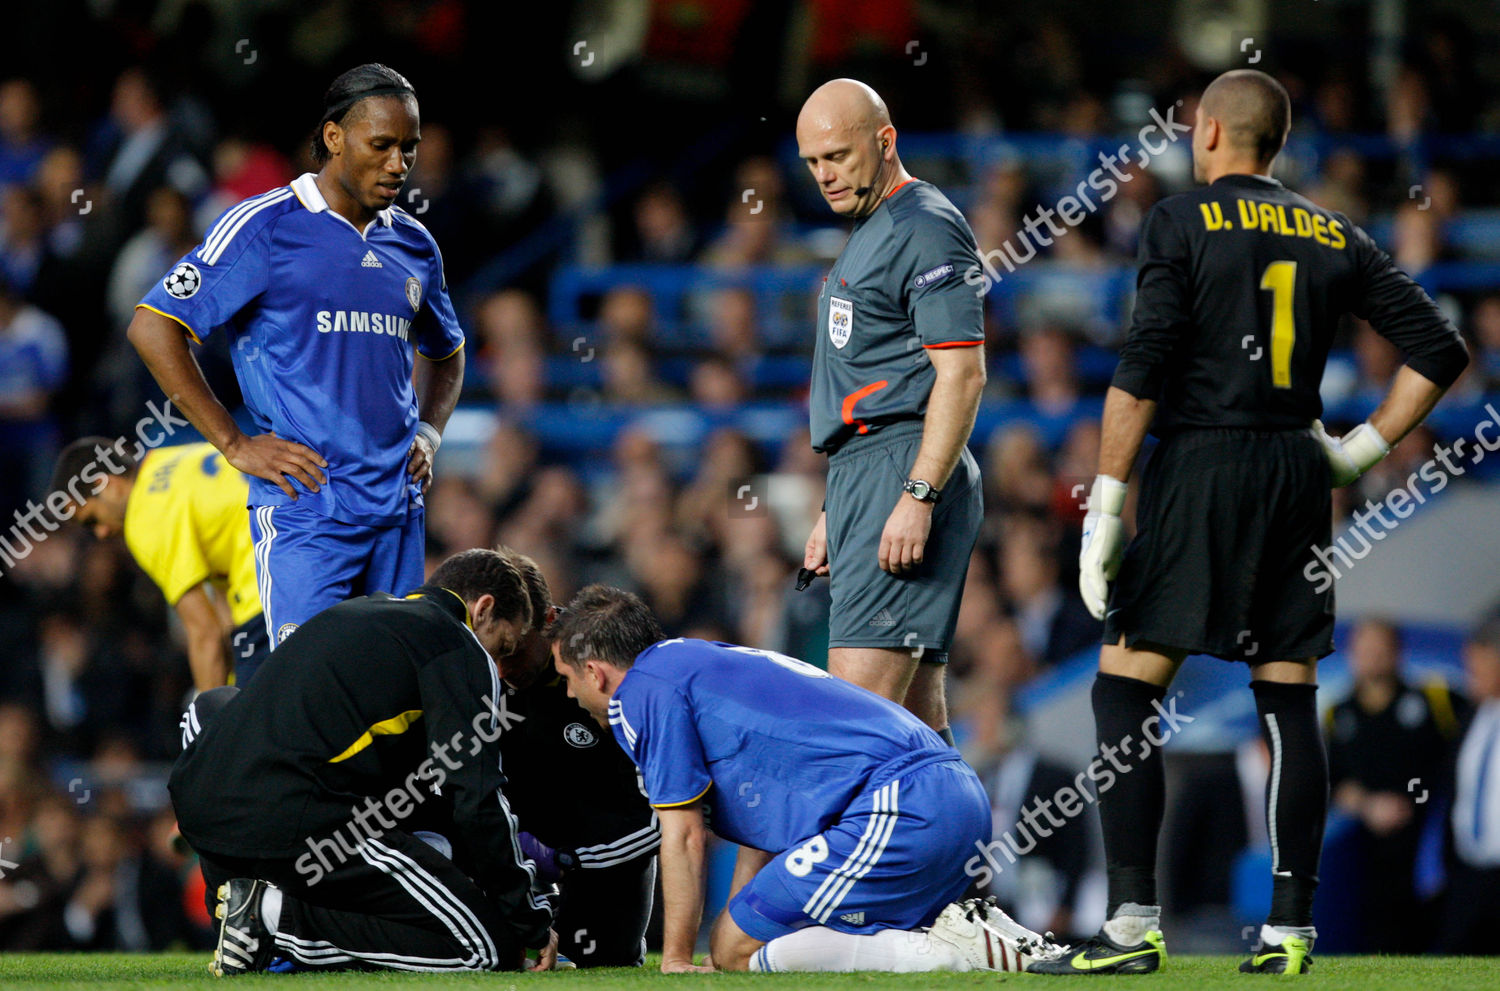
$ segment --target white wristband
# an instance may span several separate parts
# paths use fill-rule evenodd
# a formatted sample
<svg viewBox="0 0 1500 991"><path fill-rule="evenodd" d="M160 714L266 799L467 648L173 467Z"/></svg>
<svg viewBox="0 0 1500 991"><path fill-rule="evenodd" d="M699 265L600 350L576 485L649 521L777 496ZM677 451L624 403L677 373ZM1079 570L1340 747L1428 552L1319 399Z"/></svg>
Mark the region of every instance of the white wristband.
<svg viewBox="0 0 1500 991"><path fill-rule="evenodd" d="M1361 475L1371 468L1389 453L1390 447L1378 430L1366 421L1346 434L1340 439L1344 451Z"/></svg>
<svg viewBox="0 0 1500 991"><path fill-rule="evenodd" d="M429 443L434 454L435 454L440 446L442 438L440 433L435 426L425 421L420 421L416 430L417 435L426 439Z"/></svg>
<svg viewBox="0 0 1500 991"><path fill-rule="evenodd" d="M1119 516L1123 509L1128 491L1128 484L1104 473L1095 477L1088 501L1088 511L1113 516Z"/></svg>

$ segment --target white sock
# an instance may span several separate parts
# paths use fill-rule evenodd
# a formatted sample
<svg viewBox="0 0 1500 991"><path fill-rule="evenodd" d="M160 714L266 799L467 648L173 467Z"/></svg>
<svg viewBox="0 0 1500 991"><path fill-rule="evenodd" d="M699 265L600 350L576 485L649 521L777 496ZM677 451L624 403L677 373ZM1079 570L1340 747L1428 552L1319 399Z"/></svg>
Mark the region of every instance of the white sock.
<svg viewBox="0 0 1500 991"><path fill-rule="evenodd" d="M848 934L824 927L811 927L774 939L750 958L749 970L770 972L811 971L847 972L856 971L917 972L968 969L957 950L939 941L932 941L927 932L889 929L869 934Z"/></svg>
<svg viewBox="0 0 1500 991"><path fill-rule="evenodd" d="M268 885L263 893L260 909L261 920L268 930L270 934L274 935L278 932L283 902L283 893L279 888Z"/></svg>
<svg viewBox="0 0 1500 991"><path fill-rule="evenodd" d="M1311 947L1317 936L1316 929L1312 927L1300 927L1272 926L1268 924L1263 924L1260 935L1261 943L1266 947L1277 947L1281 946L1286 936L1297 936L1306 940Z"/></svg>
<svg viewBox="0 0 1500 991"><path fill-rule="evenodd" d="M1106 922L1103 928L1106 935L1116 943L1122 946L1132 946L1142 943L1146 932L1160 929L1160 906L1145 906L1132 902L1125 902L1117 909L1113 918Z"/></svg>

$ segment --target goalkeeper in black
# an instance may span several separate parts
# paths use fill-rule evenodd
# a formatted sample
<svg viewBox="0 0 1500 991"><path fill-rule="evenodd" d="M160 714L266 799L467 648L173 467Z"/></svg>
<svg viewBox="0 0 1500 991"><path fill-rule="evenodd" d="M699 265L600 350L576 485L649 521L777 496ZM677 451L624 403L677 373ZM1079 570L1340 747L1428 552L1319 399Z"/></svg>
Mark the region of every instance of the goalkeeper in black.
<svg viewBox="0 0 1500 991"><path fill-rule="evenodd" d="M1165 959L1155 879L1156 848L1165 800L1160 739L1176 716L1162 699L1185 655L1203 653L1247 663L1271 766L1266 805L1274 871L1271 911L1244 971L1303 973L1314 941L1312 906L1328 797L1328 770L1316 713L1316 663L1332 649L1334 606L1331 584L1310 579L1315 547L1331 544L1331 489L1355 480L1423 419L1468 363L1463 340L1426 295L1347 217L1319 208L1269 176L1290 127L1290 102L1280 83L1256 70L1236 70L1218 77L1202 95L1193 135L1194 173L1207 187L1161 201L1144 222L1134 320L1106 400L1099 466L1083 531L1080 583L1085 602L1106 628L1092 699L1101 759L1126 769L1099 787L1109 889L1109 918L1099 935L1056 961L1042 961L1031 969L1051 973L1151 972ZM1318 387L1337 322L1345 313L1363 318L1405 353L1407 361L1371 419L1338 439L1323 432ZM1129 476L1149 425L1159 440L1142 477L1135 538L1125 548L1120 515Z"/></svg>
<svg viewBox="0 0 1500 991"><path fill-rule="evenodd" d="M198 853L221 923L212 970L220 976L267 970L386 968L413 971L515 970L521 968L527 949L540 950L538 966L550 967L557 953L550 908L534 891L533 865L521 852L516 824L504 795L498 739L512 727L492 657L511 653L532 620L523 580L510 560L491 550L468 550L437 567L428 583L404 599L381 595L352 599L320 613L284 642L249 685L226 704L189 744L172 771L169 787L182 835ZM429 832L430 823L442 823L445 836Z"/></svg>
<svg viewBox="0 0 1500 991"><path fill-rule="evenodd" d="M520 825L522 850L534 861L539 882L556 885L555 903L559 953L580 967L643 965L645 953L645 934L653 906L659 836L657 817L641 789L639 774L627 755L567 691L554 666L545 628L561 613L539 568L530 557L502 547L525 581L534 621L512 654L497 657L508 712L513 713L515 728L501 736L500 746L508 781L505 791Z"/></svg>

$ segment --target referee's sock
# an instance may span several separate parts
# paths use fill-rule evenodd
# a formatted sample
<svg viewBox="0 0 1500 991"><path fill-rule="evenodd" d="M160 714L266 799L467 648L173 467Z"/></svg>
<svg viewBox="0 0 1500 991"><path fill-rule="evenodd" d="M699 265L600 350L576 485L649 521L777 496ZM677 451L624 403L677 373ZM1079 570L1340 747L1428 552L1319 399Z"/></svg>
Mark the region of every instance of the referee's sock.
<svg viewBox="0 0 1500 991"><path fill-rule="evenodd" d="M1164 811L1164 767L1160 749L1144 741L1143 726L1158 713L1155 705L1165 696L1165 688L1138 679L1098 673L1091 693L1100 755L1098 759L1099 805L1107 863L1109 918L1125 905L1158 906L1155 871L1157 842Z"/></svg>
<svg viewBox="0 0 1500 991"><path fill-rule="evenodd" d="M1318 882L1317 874L1329 797L1329 772L1316 709L1316 685L1280 683L1258 680L1251 682L1271 765L1266 794L1266 812L1273 859L1273 893L1268 925L1291 928L1312 926L1312 899Z"/></svg>

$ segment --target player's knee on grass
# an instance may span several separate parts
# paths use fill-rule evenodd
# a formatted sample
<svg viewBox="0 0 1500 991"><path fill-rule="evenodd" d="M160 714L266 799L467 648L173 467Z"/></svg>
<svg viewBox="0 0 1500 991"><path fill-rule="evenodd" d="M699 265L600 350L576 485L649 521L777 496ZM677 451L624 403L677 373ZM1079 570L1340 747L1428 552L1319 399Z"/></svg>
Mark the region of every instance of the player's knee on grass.
<svg viewBox="0 0 1500 991"><path fill-rule="evenodd" d="M716 969L730 971L747 971L750 958L766 943L743 932L726 909L721 913L712 929L710 940L710 953Z"/></svg>

